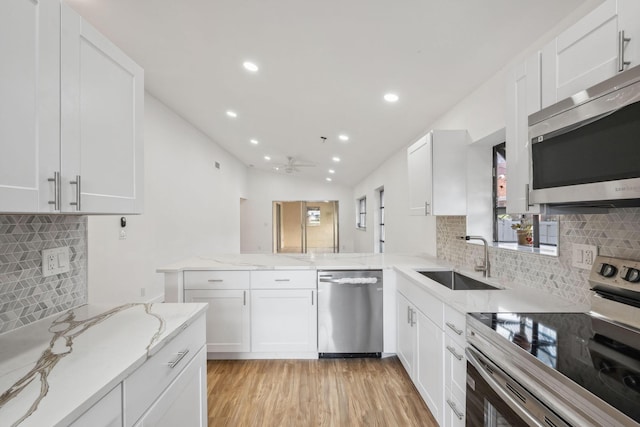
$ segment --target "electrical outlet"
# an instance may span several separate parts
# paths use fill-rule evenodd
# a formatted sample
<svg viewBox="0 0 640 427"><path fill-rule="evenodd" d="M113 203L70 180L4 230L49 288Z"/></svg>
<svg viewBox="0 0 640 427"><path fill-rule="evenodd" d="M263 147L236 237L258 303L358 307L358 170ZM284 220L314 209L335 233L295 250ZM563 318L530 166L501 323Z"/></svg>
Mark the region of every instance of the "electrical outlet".
<svg viewBox="0 0 640 427"><path fill-rule="evenodd" d="M578 244L573 244L572 263L573 267L590 270L594 264L597 253L597 246Z"/></svg>
<svg viewBox="0 0 640 427"><path fill-rule="evenodd" d="M47 277L58 274L70 271L69 254L69 247L59 247L57 248L42 250L42 273L43 277Z"/></svg>

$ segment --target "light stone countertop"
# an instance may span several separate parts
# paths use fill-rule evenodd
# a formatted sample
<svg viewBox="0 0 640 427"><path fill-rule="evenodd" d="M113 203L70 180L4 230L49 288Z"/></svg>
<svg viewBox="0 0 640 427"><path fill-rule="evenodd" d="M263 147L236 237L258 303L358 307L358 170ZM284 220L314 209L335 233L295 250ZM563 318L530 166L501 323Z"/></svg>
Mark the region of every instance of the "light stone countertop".
<svg viewBox="0 0 640 427"><path fill-rule="evenodd" d="M452 290L420 274L411 268L401 267L395 267L396 272L412 281L422 289L436 297L461 313L482 312L574 312L581 313L590 311L589 305L578 304L546 293L540 290L528 288L508 288L506 284L498 279L484 279L479 273L461 270L455 270L475 279L500 288L496 290ZM449 268L444 266L440 270Z"/></svg>
<svg viewBox="0 0 640 427"><path fill-rule="evenodd" d="M67 425L83 413L162 348L186 326L206 310L206 304L161 304L83 305L0 335L0 425L39 426Z"/></svg>
<svg viewBox="0 0 640 427"><path fill-rule="evenodd" d="M190 258L156 269L160 273L168 273L189 270L253 270L302 269L306 270L325 269L340 269L344 270L359 269L384 269L399 266L406 266L418 268L437 268L444 265L443 261L430 256L417 254L384 254L362 253L341 253L335 254L220 254Z"/></svg>
<svg viewBox="0 0 640 427"><path fill-rule="evenodd" d="M453 265L445 261L424 254L406 254L341 253L337 254L220 254L204 257L194 257L157 269L163 273L175 273L188 270L248 270L291 269L335 269L339 270L360 269L394 269L459 312L467 313L472 312L588 312L590 307L549 295L540 290L527 288L510 288L509 284L497 278L483 279L481 273L456 269L462 273L481 281L484 281L502 290L479 290L467 291L459 290L453 291L419 274L414 270L437 270L452 269Z"/></svg>

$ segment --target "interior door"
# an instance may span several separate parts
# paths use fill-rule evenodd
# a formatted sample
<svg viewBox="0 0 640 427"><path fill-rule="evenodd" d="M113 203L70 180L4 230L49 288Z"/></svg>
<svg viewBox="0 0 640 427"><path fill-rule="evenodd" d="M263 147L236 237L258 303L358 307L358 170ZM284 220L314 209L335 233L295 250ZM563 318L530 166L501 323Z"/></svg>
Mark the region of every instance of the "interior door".
<svg viewBox="0 0 640 427"><path fill-rule="evenodd" d="M321 201L317 202L307 201L274 201L273 205L274 253L337 253L339 248L338 225L338 201Z"/></svg>

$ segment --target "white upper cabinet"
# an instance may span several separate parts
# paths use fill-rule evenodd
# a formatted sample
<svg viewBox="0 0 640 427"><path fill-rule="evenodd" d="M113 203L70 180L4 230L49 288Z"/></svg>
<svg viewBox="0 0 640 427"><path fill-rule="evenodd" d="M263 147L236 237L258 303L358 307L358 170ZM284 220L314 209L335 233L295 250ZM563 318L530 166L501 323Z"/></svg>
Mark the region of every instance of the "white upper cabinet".
<svg viewBox="0 0 640 427"><path fill-rule="evenodd" d="M598 83L630 67L640 64L640 3L636 0L608 0L564 32L542 49L542 108L573 95Z"/></svg>
<svg viewBox="0 0 640 427"><path fill-rule="evenodd" d="M530 142L528 136L528 116L541 109L541 97L540 54L537 52L512 70L508 77L508 84L506 94L506 142L507 164L507 212L512 214L521 213L539 213L539 205L530 206L528 200L528 189L530 170Z"/></svg>
<svg viewBox="0 0 640 427"><path fill-rule="evenodd" d="M0 4L0 116L0 213L141 213L143 200L143 123L144 83L143 70L66 5L56 0L3 0Z"/></svg>
<svg viewBox="0 0 640 427"><path fill-rule="evenodd" d="M61 130L62 210L89 213L140 213L142 209L143 175L143 135L144 81L143 70L117 47L88 24L75 11L62 4L61 56L62 60L61 76L62 120Z"/></svg>
<svg viewBox="0 0 640 427"><path fill-rule="evenodd" d="M59 90L60 66L60 5L58 0L3 0L0 4L0 57L2 61L0 68L0 212L22 212L53 211L54 206L47 203L54 198L54 184L47 181L54 178L54 172L58 171L60 122L59 110L60 98Z"/></svg>
<svg viewBox="0 0 640 427"><path fill-rule="evenodd" d="M460 130L433 130L413 144L407 150L409 190L409 210L411 215L466 215L466 152L469 141L468 131Z"/></svg>

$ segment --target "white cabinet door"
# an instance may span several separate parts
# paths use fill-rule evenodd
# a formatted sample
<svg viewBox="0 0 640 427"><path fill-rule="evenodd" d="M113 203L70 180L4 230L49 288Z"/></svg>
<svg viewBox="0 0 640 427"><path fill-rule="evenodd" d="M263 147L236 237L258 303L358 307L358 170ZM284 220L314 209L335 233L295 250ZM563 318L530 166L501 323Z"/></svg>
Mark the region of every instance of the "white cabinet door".
<svg viewBox="0 0 640 427"><path fill-rule="evenodd" d="M250 352L250 300L248 290L185 290L185 302L199 302L208 303L206 315L206 339L208 352Z"/></svg>
<svg viewBox="0 0 640 427"><path fill-rule="evenodd" d="M441 424L443 423L444 369L443 351L444 345L444 334L442 330L426 316L422 312L416 311L416 331L417 337L416 348L417 348L414 384L436 420Z"/></svg>
<svg viewBox="0 0 640 427"><path fill-rule="evenodd" d="M99 33L63 2L61 20L61 140L62 212L80 211L88 213L138 213L142 212L143 190L143 133L144 83L143 70L110 41Z"/></svg>
<svg viewBox="0 0 640 427"><path fill-rule="evenodd" d="M467 156L466 151L470 140L467 131L451 130L434 130L416 142L407 149L407 158L409 189L409 214L414 215L466 215L466 184Z"/></svg>
<svg viewBox="0 0 640 427"><path fill-rule="evenodd" d="M539 205L530 206L528 202L528 189L530 174L530 142L528 136L528 116L541 108L540 57L538 52L514 68L509 76L508 81L506 104L506 145L507 167L507 212L512 214L531 213L539 213Z"/></svg>
<svg viewBox="0 0 640 427"><path fill-rule="evenodd" d="M640 3L636 0L608 0L561 34L544 48L542 54L542 107L545 107L577 93L613 76L624 69L640 64ZM621 31L629 41L620 41ZM630 62L622 67L621 62Z"/></svg>
<svg viewBox="0 0 640 427"><path fill-rule="evenodd" d="M429 133L421 138L408 148L407 154L409 189L409 210L411 215L426 215L428 211L427 204L431 203L432 196L431 192L432 186L432 176L431 172L432 156L432 135Z"/></svg>
<svg viewBox="0 0 640 427"><path fill-rule="evenodd" d="M412 326L412 313L413 307L406 298L399 291L396 295L397 307L397 355L402 364L411 378L413 376L413 372L415 353L415 330Z"/></svg>
<svg viewBox="0 0 640 427"><path fill-rule="evenodd" d="M202 427L208 424L206 400L207 396L206 383L206 352L203 346L198 353L153 404L136 425L140 427L173 427L177 426L190 427Z"/></svg>
<svg viewBox="0 0 640 427"><path fill-rule="evenodd" d="M69 425L72 427L84 427L88 426L95 427L121 427L123 423L122 396L122 386L120 382L115 388Z"/></svg>
<svg viewBox="0 0 640 427"><path fill-rule="evenodd" d="M2 63L0 67L0 212L24 212L53 211L56 206L47 203L54 200L54 185L48 181L58 169L59 160L60 46L60 4L58 0L3 0L0 4L0 56Z"/></svg>
<svg viewBox="0 0 640 427"><path fill-rule="evenodd" d="M317 352L317 318L316 291L312 289L296 290L291 289L277 290L255 290L251 291L252 302L251 331L251 346L252 352Z"/></svg>

